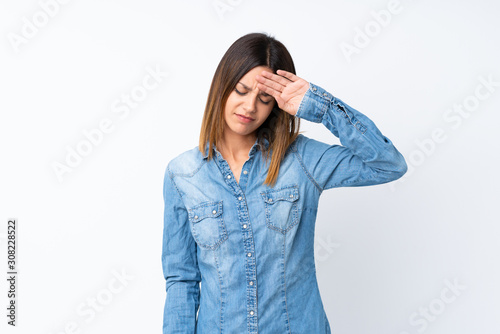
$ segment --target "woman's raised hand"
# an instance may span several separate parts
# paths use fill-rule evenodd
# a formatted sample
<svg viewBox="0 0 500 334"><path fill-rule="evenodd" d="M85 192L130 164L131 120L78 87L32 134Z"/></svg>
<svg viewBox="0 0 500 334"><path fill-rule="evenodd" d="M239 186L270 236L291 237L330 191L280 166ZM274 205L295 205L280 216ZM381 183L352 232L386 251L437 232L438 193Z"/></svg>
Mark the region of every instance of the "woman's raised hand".
<svg viewBox="0 0 500 334"><path fill-rule="evenodd" d="M260 90L274 97L278 104L279 108L292 115L296 114L303 98L309 87L309 82L301 78L290 72L282 70L277 70L277 75L268 71L262 71L262 75L258 75L254 78L259 82L258 87Z"/></svg>

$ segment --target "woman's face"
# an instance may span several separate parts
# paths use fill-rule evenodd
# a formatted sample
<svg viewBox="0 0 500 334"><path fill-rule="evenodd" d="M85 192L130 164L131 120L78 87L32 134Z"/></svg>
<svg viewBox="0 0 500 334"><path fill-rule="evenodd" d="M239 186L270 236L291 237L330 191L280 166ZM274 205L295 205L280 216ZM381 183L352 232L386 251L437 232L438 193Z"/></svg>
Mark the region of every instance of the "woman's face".
<svg viewBox="0 0 500 334"><path fill-rule="evenodd" d="M265 121L271 112L275 103L275 99L271 96L261 91L257 87L258 82L254 79L256 75L260 75L263 70L267 70L273 72L269 67L262 66L258 66L246 73L237 84L235 88L228 97L224 111L225 127L224 131L228 131L230 135L239 135L246 136L251 134L258 129L261 124Z"/></svg>

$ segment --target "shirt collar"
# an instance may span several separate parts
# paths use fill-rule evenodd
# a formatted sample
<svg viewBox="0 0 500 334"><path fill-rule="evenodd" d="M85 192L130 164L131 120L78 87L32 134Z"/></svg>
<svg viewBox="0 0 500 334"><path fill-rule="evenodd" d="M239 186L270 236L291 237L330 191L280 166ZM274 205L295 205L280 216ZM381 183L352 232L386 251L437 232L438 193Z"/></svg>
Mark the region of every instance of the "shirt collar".
<svg viewBox="0 0 500 334"><path fill-rule="evenodd" d="M259 139L258 137L252 146L249 152L249 157L251 157L255 152L256 151L260 149L260 148L259 142L258 144ZM205 152L203 156L203 159L207 159L209 150L209 143L207 140L205 148ZM266 149L269 147L269 142L266 137L262 139L263 143ZM217 149L215 145L213 147L213 151L215 152L215 156L219 157L220 158L222 157L220 153Z"/></svg>

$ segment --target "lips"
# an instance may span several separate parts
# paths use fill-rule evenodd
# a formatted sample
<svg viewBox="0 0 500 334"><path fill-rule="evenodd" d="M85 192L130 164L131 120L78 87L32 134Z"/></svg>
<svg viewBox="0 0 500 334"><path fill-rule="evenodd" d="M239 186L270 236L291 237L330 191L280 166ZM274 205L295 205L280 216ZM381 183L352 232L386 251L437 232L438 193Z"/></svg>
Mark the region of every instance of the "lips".
<svg viewBox="0 0 500 334"><path fill-rule="evenodd" d="M254 119L250 117L245 116L240 114L236 114L237 116L245 120L249 121L253 121Z"/></svg>

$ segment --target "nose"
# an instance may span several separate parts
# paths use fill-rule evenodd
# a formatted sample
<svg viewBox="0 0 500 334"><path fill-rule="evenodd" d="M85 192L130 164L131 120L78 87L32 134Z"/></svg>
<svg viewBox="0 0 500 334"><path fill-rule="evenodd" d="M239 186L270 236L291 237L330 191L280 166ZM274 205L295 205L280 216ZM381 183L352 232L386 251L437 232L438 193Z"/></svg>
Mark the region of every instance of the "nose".
<svg viewBox="0 0 500 334"><path fill-rule="evenodd" d="M243 108L246 112L254 112L256 109L257 98L257 94L256 94L252 92L251 94L247 94L244 99Z"/></svg>

